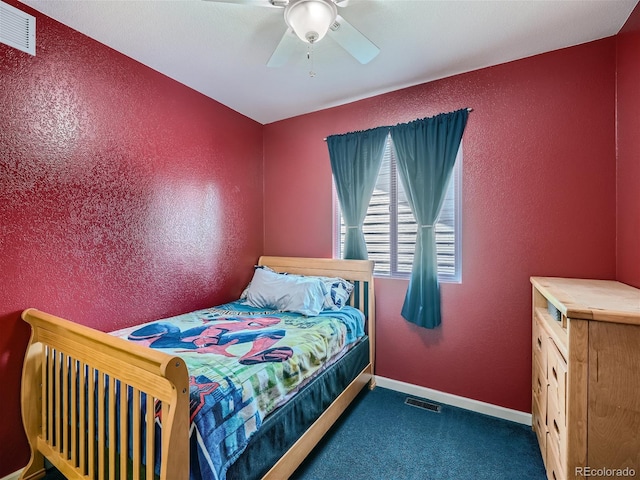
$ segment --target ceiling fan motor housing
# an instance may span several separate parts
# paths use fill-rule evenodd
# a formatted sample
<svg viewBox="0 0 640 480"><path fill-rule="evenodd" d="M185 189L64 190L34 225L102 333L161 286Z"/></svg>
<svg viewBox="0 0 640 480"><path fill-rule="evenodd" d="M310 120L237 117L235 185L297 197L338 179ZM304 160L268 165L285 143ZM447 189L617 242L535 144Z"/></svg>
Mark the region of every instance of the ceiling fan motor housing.
<svg viewBox="0 0 640 480"><path fill-rule="evenodd" d="M337 13L337 8L335 3L331 0L292 0L285 8L284 17L287 24L301 40L312 44L322 39L336 19Z"/></svg>

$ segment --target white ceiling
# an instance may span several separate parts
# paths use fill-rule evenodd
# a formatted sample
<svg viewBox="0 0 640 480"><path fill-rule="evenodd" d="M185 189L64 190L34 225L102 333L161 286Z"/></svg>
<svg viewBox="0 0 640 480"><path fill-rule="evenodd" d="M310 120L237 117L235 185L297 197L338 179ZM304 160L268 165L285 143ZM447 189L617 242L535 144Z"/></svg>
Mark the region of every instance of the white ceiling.
<svg viewBox="0 0 640 480"><path fill-rule="evenodd" d="M263 124L338 105L416 84L614 35L624 24L639 0L486 0L464 1L442 0L350 0L347 6L339 8L339 13L380 48L380 54L366 65L360 64L328 36L315 45L312 57L315 77L311 77L306 44L300 41L297 54L284 67L270 68L265 65L286 29L282 9L199 0L168 1L164 0L21 0L27 5Z"/></svg>

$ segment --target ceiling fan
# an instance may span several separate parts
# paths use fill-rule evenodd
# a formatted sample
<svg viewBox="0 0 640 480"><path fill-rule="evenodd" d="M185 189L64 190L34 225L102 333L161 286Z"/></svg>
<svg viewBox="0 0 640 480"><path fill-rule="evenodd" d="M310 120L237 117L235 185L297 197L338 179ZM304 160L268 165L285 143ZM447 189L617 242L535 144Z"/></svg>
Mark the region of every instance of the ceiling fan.
<svg viewBox="0 0 640 480"><path fill-rule="evenodd" d="M277 67L285 64L288 59L295 50L300 40L312 45L320 41L327 34L362 64L366 64L376 57L380 49L341 16L338 12L338 7L345 7L349 0L209 0L214 2L266 7L284 8L284 18L287 28L282 38L267 63L268 67Z"/></svg>

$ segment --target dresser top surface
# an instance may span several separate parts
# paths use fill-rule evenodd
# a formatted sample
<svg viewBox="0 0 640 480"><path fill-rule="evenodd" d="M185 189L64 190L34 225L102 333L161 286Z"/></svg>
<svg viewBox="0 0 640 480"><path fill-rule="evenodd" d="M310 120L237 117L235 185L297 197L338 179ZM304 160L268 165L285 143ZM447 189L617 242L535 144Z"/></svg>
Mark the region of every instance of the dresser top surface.
<svg viewBox="0 0 640 480"><path fill-rule="evenodd" d="M615 281L551 277L531 277L531 283L557 308L569 318L573 318L634 324L640 325L640 289Z"/></svg>

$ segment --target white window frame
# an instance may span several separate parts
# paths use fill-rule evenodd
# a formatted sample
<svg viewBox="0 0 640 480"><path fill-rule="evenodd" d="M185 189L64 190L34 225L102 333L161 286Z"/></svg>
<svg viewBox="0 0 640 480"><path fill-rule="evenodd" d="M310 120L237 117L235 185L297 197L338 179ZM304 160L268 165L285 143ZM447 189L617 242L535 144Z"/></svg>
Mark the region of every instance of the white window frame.
<svg viewBox="0 0 640 480"><path fill-rule="evenodd" d="M462 237L462 194L462 170L463 156L461 143L448 188L454 191L448 193L447 201L452 203L453 220L452 220L454 239L449 249L453 248L453 269L445 266L447 254L439 252L439 260L438 277L440 282L449 283L461 283L462 271L461 241ZM390 261L380 262L380 266L384 264L384 271L377 268L373 271L375 275L382 278L397 278L406 279L410 278L410 264L398 262L397 221L397 193L392 189L403 188L400 179L396 173L395 186L391 178L390 204L389 206L390 212L389 233L393 238L389 241ZM341 258L345 232L336 191L334 183L333 186L334 218L333 234L334 244L334 258ZM395 162L395 153L389 136L386 147L385 155L390 155L391 162ZM438 221L436 225L436 239L443 238L443 230L447 226ZM376 260L376 254L370 254L369 259ZM391 165L392 177L395 167ZM441 214L446 210L444 204ZM367 235L367 228L365 224L365 235Z"/></svg>

